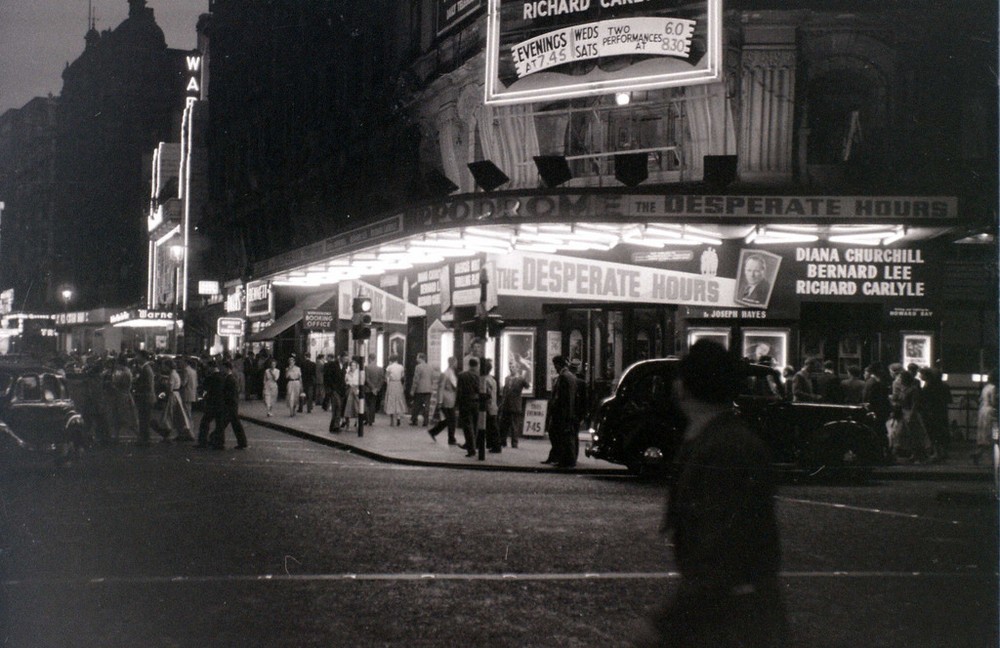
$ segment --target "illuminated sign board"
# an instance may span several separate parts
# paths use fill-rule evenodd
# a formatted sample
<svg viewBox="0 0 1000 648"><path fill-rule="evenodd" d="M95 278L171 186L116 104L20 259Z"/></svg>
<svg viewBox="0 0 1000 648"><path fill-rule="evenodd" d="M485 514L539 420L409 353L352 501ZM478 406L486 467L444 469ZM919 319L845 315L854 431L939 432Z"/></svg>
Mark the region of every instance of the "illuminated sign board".
<svg viewBox="0 0 1000 648"><path fill-rule="evenodd" d="M90 323L91 319L90 318L91 313L88 311L79 312L59 313L54 315L54 321L57 326L62 326L78 324L85 324Z"/></svg>
<svg viewBox="0 0 1000 648"><path fill-rule="evenodd" d="M271 316L273 313L273 293L272 288L269 282L264 281L248 284L246 288L245 302L246 306L246 315L249 317L262 316Z"/></svg>
<svg viewBox="0 0 1000 648"><path fill-rule="evenodd" d="M224 305L224 309L225 313L244 312L244 294L242 286L235 286L226 293Z"/></svg>
<svg viewBox="0 0 1000 648"><path fill-rule="evenodd" d="M303 322L304 328L308 330L328 330L333 328L334 316L333 311L308 310L304 310Z"/></svg>
<svg viewBox="0 0 1000 648"><path fill-rule="evenodd" d="M721 79L722 0L705 0L682 4L667 0L489 0L487 32L486 104L520 103L712 82Z"/></svg>
<svg viewBox="0 0 1000 648"><path fill-rule="evenodd" d="M146 309L138 309L125 311L112 315L109 320L112 325L117 326L129 325L130 323L139 324L150 324L160 322L173 322L176 316L171 312Z"/></svg>
<svg viewBox="0 0 1000 648"><path fill-rule="evenodd" d="M191 98L197 99L200 98L201 89L200 84L200 76L202 57L198 54L185 56L186 67L189 74L185 92Z"/></svg>
<svg viewBox="0 0 1000 648"><path fill-rule="evenodd" d="M218 281L210 281L202 280L198 282L198 295L218 295L220 292L220 286Z"/></svg>
<svg viewBox="0 0 1000 648"><path fill-rule="evenodd" d="M243 335L244 327L244 321L242 318L228 317L222 317L217 319L217 332L220 337L237 337Z"/></svg>

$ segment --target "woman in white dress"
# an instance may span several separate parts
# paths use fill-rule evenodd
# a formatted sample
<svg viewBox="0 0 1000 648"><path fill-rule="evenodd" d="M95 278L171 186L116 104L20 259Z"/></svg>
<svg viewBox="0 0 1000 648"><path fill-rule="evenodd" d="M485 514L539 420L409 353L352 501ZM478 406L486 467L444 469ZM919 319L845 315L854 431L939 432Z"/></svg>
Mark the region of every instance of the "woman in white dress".
<svg viewBox="0 0 1000 648"><path fill-rule="evenodd" d="M280 372L277 368L277 363L275 359L270 359L267 368L264 373L263 396L267 414L268 417L272 416L272 409L278 397L278 381L280 377Z"/></svg>
<svg viewBox="0 0 1000 648"><path fill-rule="evenodd" d="M347 397L344 405L343 416L347 421L346 425L350 426L353 419L357 419L360 415L360 404L359 397L360 387L362 382L360 368L356 360L351 360L348 368L345 374L345 382L347 386Z"/></svg>
<svg viewBox="0 0 1000 648"><path fill-rule="evenodd" d="M385 413L389 416L390 424L400 426L402 417L406 415L407 409L404 393L404 384L405 372L396 355L389 357L389 364L386 369L386 380Z"/></svg>
<svg viewBox="0 0 1000 648"><path fill-rule="evenodd" d="M296 357L290 356L286 370L286 398L289 410L289 416L294 417L299 404L300 397L302 393L302 374L301 370L296 364Z"/></svg>
<svg viewBox="0 0 1000 648"><path fill-rule="evenodd" d="M972 456L973 464L978 464L983 453L989 451L993 441L993 429L997 422L998 404L997 373L995 369L989 373L988 380L981 391L977 420L976 435L976 448Z"/></svg>

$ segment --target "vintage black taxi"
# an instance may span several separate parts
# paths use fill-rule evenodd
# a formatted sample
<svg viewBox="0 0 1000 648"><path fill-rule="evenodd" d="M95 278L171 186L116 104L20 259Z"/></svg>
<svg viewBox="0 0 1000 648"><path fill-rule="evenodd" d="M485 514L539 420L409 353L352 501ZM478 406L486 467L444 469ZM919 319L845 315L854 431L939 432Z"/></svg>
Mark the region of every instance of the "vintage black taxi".
<svg viewBox="0 0 1000 648"><path fill-rule="evenodd" d="M89 443L83 420L70 396L66 379L51 369L37 366L1 366L0 371L0 452L7 454L25 451L48 454L53 457L57 465L67 464L79 454Z"/></svg>
<svg viewBox="0 0 1000 648"><path fill-rule="evenodd" d="M768 366L744 363L741 367L741 390L733 405L734 410L771 449L775 462L780 466L816 471L857 473L883 462L885 457L884 436L878 433L875 416L863 405L791 402L782 397L780 373ZM685 420L673 393L672 384L677 374L679 360L674 357L639 362L626 369L612 394L598 405L592 417L591 440L585 451L588 456L623 465L636 474L670 466L683 437Z"/></svg>

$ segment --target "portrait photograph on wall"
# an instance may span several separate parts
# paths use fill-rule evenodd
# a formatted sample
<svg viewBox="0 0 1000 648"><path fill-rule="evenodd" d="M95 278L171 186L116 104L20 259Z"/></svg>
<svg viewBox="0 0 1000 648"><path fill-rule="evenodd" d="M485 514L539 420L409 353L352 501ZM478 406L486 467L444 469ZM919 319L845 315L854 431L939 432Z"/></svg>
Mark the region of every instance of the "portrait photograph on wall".
<svg viewBox="0 0 1000 648"><path fill-rule="evenodd" d="M404 363L406 359L405 351L406 343L406 336L401 333L392 333L389 337L389 356L396 356L400 363Z"/></svg>
<svg viewBox="0 0 1000 648"><path fill-rule="evenodd" d="M534 396L534 376L535 330L528 328L521 329L515 328L508 328L503 331L501 339L501 360L499 368L499 385L505 384L506 378L515 371L526 381L526 385L522 392L522 396Z"/></svg>
<svg viewBox="0 0 1000 648"><path fill-rule="evenodd" d="M748 307L767 308L782 259L779 255L756 249L745 249L740 252L737 281L734 300L737 304Z"/></svg>
<svg viewBox="0 0 1000 648"><path fill-rule="evenodd" d="M902 363L904 367L910 364L915 364L921 367L927 367L932 366L932 334L925 332L904 332L902 335Z"/></svg>
<svg viewBox="0 0 1000 648"><path fill-rule="evenodd" d="M748 329L743 330L742 351L743 357L747 358L752 362L760 362L765 358L771 358L771 366L779 370L785 368L788 357L788 343L789 331L785 329Z"/></svg>
<svg viewBox="0 0 1000 648"><path fill-rule="evenodd" d="M730 347L730 331L728 327L712 327L706 328L692 328L688 329L688 349L701 339L709 339L721 345L728 350Z"/></svg>

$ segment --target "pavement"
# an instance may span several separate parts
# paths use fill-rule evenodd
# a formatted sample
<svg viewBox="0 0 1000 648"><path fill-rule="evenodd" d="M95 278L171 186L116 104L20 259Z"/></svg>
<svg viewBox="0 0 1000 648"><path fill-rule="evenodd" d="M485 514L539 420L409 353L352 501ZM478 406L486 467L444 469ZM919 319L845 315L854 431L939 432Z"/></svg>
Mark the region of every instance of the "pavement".
<svg viewBox="0 0 1000 648"><path fill-rule="evenodd" d="M363 436L358 436L356 427L345 428L339 433L333 434L328 431L330 413L318 408L291 416L284 400L276 403L269 418L262 400L250 400L241 403L240 414L243 420L301 438L334 447L376 460L400 464L476 470L612 475L626 475L625 467L586 457L583 450L590 437L583 431L580 435L581 446L577 467L573 469L559 469L541 463L548 455L550 444L546 437L527 437L520 440L518 448L504 447L501 453L487 453L484 460L466 457L465 452L456 445L448 446L446 429L433 441L423 425L410 425L408 418L404 418L401 426L390 426L387 414L377 414L374 426L364 426ZM876 479L908 479L989 481L992 477L989 455L977 467L970 458L974 445L970 441L956 440L947 459L940 463L891 465L874 468L872 477ZM460 444L465 439L459 428L455 434Z"/></svg>

